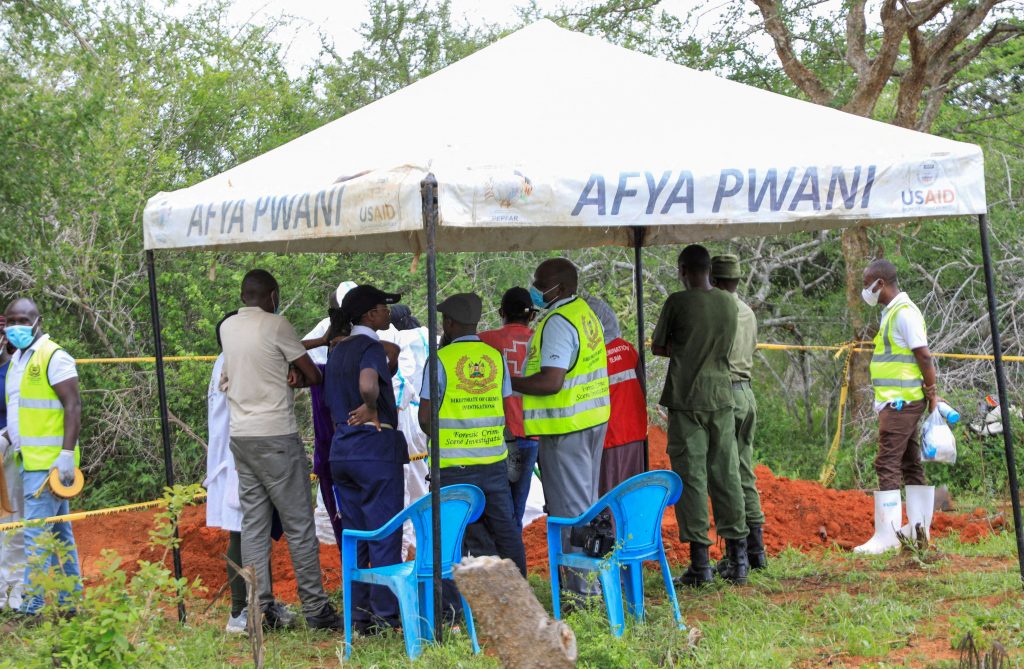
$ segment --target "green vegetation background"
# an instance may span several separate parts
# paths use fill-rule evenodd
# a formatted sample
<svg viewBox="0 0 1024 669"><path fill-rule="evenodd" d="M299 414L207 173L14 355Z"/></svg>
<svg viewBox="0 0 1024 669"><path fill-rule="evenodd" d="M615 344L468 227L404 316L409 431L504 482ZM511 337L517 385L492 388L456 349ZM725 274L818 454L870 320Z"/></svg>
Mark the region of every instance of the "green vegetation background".
<svg viewBox="0 0 1024 669"><path fill-rule="evenodd" d="M48 331L78 358L153 354L140 215L152 194L184 187L282 144L463 57L515 28L466 24L452 17L447 2L369 0L371 21L363 27L363 45L351 55L337 55L326 42L319 61L290 76L282 47L271 37L278 24L228 25L224 3L210 3L176 19L143 0L100 2L43 1L0 3L0 301L28 293L40 303ZM238 283L247 269L261 266L276 274L282 286L285 315L304 333L325 315L327 294L340 281L372 282L402 292L418 317L425 318L425 266L411 256L167 253L157 255L165 350L168 355L216 354L213 326L225 312L237 307ZM1020 354L1018 298L1023 292L1019 183L1024 183L1024 43L1018 38L983 51L956 79L933 131L942 136L982 144L986 154L1005 349ZM741 288L762 321L760 341L833 345L850 339L838 233L819 233L714 244L713 252L739 252L750 275ZM154 378L151 365L81 366L85 395L85 469L91 485L78 504L88 508L154 498L164 483ZM978 353L989 349L976 221L956 218L873 230L871 241L899 264L904 288L926 309L935 350ZM816 478L833 435L843 362L828 354L768 353L758 358L755 383L759 404L758 459L784 475ZM553 17L565 26L590 32L635 49L788 95L798 95L773 58L759 58L729 30L695 34L648 3L611 2L567 9ZM193 482L204 479L208 363L171 363L168 377L178 480ZM526 285L541 254L450 254L439 259L440 293L474 289L486 298L485 325L497 325L497 298L511 285ZM608 300L620 316L626 338L637 341L631 250L605 248L568 253L581 266L584 289ZM976 439L960 429L961 462L954 468L930 466L928 475L960 492L991 498L1005 493L1001 441ZM871 416L847 422L836 485L873 486ZM979 398L995 391L990 364L942 363L944 391L971 421ZM815 20L806 53L821 78L841 88L847 76L840 54L844 38L841 23ZM648 250L645 279L647 336L665 295L679 288L674 269L675 248ZM662 361L651 362L651 420L661 421L653 404L665 373ZM1019 399L1020 365L1009 366L1013 398ZM884 96L875 116L890 117L895 93ZM541 16L535 7L525 5L522 22Z"/></svg>

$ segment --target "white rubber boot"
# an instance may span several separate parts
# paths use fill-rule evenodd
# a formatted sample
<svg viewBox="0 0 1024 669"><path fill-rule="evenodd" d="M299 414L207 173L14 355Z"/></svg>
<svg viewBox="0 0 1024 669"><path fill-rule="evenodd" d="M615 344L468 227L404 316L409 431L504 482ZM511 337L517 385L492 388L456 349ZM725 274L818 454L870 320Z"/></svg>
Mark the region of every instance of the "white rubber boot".
<svg viewBox="0 0 1024 669"><path fill-rule="evenodd" d="M930 539L930 526L933 519L935 486L906 485L906 504L908 524L902 532L905 536L916 541L916 534L913 530L917 525L921 525L924 531L926 539Z"/></svg>
<svg viewBox="0 0 1024 669"><path fill-rule="evenodd" d="M875 533L866 543L853 549L855 553L868 554L880 554L888 550L894 549L900 545L897 534L902 518L902 502L899 490L875 491L874 496L875 507L874 516Z"/></svg>

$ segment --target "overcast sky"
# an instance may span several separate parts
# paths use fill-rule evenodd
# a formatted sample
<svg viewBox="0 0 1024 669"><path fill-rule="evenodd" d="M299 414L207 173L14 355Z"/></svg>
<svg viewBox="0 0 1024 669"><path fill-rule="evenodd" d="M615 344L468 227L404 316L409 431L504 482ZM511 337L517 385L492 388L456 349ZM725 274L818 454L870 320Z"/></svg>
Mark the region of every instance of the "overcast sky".
<svg viewBox="0 0 1024 669"><path fill-rule="evenodd" d="M320 44L318 33L322 32L333 40L339 53L347 54L359 47L361 41L357 31L360 25L368 20L367 0L232 0L228 18L234 23L242 24L250 20L262 22L284 15L293 17L291 24L277 30L276 38L287 48L287 60L291 74L296 74L305 66L313 62L319 52ZM476 25L513 23L516 19L515 7L521 3L498 0L452 0L453 17L458 24L468 18L469 22ZM665 0L660 7L681 14L702 3L698 0ZM180 0L165 10L174 15L184 15L201 4L204 0ZM574 5L576 1L556 0L535 0L541 11L552 11L563 4ZM163 7L163 0L149 0L154 6Z"/></svg>

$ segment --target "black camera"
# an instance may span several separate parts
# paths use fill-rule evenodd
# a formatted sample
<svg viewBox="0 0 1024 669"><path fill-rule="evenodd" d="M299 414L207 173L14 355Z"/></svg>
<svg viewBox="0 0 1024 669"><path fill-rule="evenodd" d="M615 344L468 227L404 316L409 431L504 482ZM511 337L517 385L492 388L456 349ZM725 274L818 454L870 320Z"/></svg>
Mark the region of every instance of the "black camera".
<svg viewBox="0 0 1024 669"><path fill-rule="evenodd" d="M615 533L610 512L607 509L598 514L589 524L570 528L569 545L581 548L585 554L594 557L602 557L611 552L615 544Z"/></svg>

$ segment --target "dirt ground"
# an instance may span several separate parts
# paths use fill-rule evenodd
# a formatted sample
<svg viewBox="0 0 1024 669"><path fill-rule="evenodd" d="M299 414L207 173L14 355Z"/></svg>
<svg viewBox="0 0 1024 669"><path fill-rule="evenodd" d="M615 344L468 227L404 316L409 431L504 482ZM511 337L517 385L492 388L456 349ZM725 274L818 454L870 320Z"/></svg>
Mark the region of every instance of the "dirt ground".
<svg viewBox="0 0 1024 669"><path fill-rule="evenodd" d="M867 540L873 532L873 504L871 496L862 492L826 489L814 482L776 477L767 467L758 466L756 470L763 508L767 518L764 528L765 544L770 555L789 547L809 552L831 546L849 549ZM154 512L136 512L96 517L75 523L74 528L85 578L94 577L98 574L97 562L103 549L112 549L122 556L127 569L132 569L137 560L157 560L161 556L148 547L148 531L152 525ZM227 546L227 532L205 527L205 506L199 505L185 510L179 527L184 575L191 579L200 578L208 597L216 596L226 582L225 554ZM998 527L1002 519L990 521L982 509L965 514L936 513L932 531L936 537L957 530L964 542L974 542ZM286 542L283 538L272 546L272 567L275 595L285 602L297 602L296 586ZM547 575L546 523L540 518L523 531L530 571ZM678 540L678 528L673 510L668 509L663 522L663 536L670 561L684 564L688 559L688 547ZM337 546L321 544L321 564L327 589L340 589L340 556ZM669 468L663 430L652 429L650 443L651 464L653 468ZM710 551L715 559L721 555L722 541L717 541Z"/></svg>

